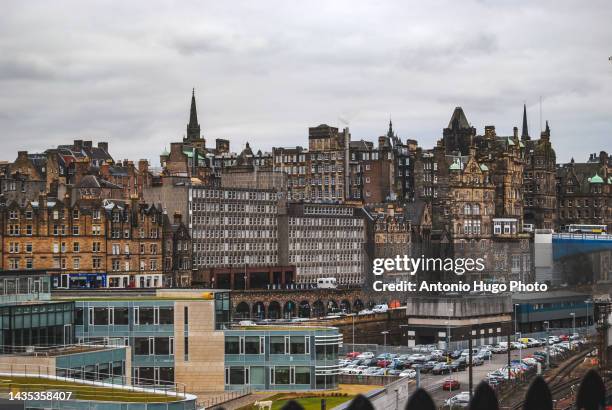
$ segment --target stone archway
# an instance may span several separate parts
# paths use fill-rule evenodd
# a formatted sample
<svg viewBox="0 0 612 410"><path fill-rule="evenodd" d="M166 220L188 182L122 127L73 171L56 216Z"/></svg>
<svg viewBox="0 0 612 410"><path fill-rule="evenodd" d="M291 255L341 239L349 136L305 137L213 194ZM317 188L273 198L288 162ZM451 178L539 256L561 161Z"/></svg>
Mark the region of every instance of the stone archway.
<svg viewBox="0 0 612 410"><path fill-rule="evenodd" d="M281 304L277 301L272 301L268 306L268 318L271 319L280 319L282 314Z"/></svg>
<svg viewBox="0 0 612 410"><path fill-rule="evenodd" d="M353 303L353 310L356 312L358 312L364 309L365 307L364 302L360 299L355 299Z"/></svg>
<svg viewBox="0 0 612 410"><path fill-rule="evenodd" d="M318 317L325 316L326 309L324 304L321 300L317 300L313 303L312 307L312 311L311 316L314 317Z"/></svg>
<svg viewBox="0 0 612 410"><path fill-rule="evenodd" d="M266 309L265 305L262 301L258 301L252 305L252 316L253 318L258 320L262 320L266 318Z"/></svg>
<svg viewBox="0 0 612 410"><path fill-rule="evenodd" d="M235 311L235 317L239 319L247 319L251 317L251 313L250 308L247 302L242 301L236 306Z"/></svg>
<svg viewBox="0 0 612 410"><path fill-rule="evenodd" d="M336 301L334 300L329 300L327 303L327 310L328 312L332 311L333 312L337 312L338 308L338 305Z"/></svg>
<svg viewBox="0 0 612 410"><path fill-rule="evenodd" d="M341 311L342 311L345 313L351 313L352 311L350 300L344 299L342 300L341 301L339 307Z"/></svg>
<svg viewBox="0 0 612 410"><path fill-rule="evenodd" d="M298 310L298 317L303 318L309 318L311 314L311 308L310 304L308 300L302 300L299 305Z"/></svg>
<svg viewBox="0 0 612 410"><path fill-rule="evenodd" d="M292 318L296 316L297 305L294 301L290 300L285 303L283 310L283 318L287 318L288 319Z"/></svg>

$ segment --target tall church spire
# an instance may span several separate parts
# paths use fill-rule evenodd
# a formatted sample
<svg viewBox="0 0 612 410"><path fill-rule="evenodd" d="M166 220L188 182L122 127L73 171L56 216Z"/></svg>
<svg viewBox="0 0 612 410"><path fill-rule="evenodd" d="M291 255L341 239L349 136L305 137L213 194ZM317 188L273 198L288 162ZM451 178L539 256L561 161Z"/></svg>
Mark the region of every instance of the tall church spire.
<svg viewBox="0 0 612 410"><path fill-rule="evenodd" d="M387 137L391 138L395 135L394 134L392 126L392 123L391 116L389 122L389 127L387 135Z"/></svg>
<svg viewBox="0 0 612 410"><path fill-rule="evenodd" d="M192 95L190 111L190 115L189 124L187 125L187 129L186 140L190 141L197 140L201 139L200 132L200 126L198 122L197 115L196 103L195 98L195 89L192 90Z"/></svg>
<svg viewBox="0 0 612 410"><path fill-rule="evenodd" d="M526 109L526 104L524 104L524 108L522 124L522 128L521 139L524 140L529 140L530 138L528 130L527 118Z"/></svg>

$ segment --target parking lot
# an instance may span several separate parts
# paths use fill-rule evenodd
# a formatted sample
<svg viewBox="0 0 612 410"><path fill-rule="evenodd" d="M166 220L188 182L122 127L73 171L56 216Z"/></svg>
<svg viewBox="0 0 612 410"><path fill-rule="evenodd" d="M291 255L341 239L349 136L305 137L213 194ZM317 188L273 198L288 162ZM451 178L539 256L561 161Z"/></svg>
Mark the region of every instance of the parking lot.
<svg viewBox="0 0 612 410"><path fill-rule="evenodd" d="M380 353L376 356L367 352L354 352L350 356L353 360L344 363L344 374L358 374L363 376L384 374L405 377L409 380L410 389L416 388L416 368L420 368L420 386L428 390L439 406L443 405L447 399L469 390L469 372L455 362L462 361L467 365L468 351L457 351L453 352L454 359L449 359L447 353L439 350L434 350L428 353L420 353L399 355L387 353ZM472 369L474 389L483 379L492 384L503 383L507 380L507 373L508 355L507 350L501 351L503 346L489 346L473 350L473 357L484 357L484 360L475 360ZM526 371L535 372L540 368L545 367L546 345L543 340L539 340L540 345L536 347L528 347L522 343L521 348L511 349L510 353L512 378L519 377ZM556 339L550 341L551 361L560 360L570 354L572 350L585 343L584 339L575 335L572 340L565 341ZM443 384L454 387L452 391L443 389ZM519 343L513 342L514 347L518 347ZM434 374L434 372L443 372L443 374ZM359 361L368 365L361 364L359 369ZM494 354L491 350L500 351Z"/></svg>

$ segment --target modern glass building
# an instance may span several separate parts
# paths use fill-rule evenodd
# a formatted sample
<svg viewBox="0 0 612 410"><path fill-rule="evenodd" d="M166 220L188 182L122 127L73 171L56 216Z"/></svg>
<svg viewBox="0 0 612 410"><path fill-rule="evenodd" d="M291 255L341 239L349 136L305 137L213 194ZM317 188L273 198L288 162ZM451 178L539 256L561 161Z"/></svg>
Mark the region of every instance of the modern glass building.
<svg viewBox="0 0 612 410"><path fill-rule="evenodd" d="M225 331L225 385L227 390L237 390L247 386L259 390L299 390L332 389L337 387L337 378L340 368L338 361L338 350L342 342L342 334L335 328L296 326L249 326Z"/></svg>
<svg viewBox="0 0 612 410"><path fill-rule="evenodd" d="M167 385L180 382L189 389L199 389L203 386L223 390L223 330L231 320L231 306L228 291L174 290L158 290L157 295L130 298L126 297L106 298L86 297L74 299L76 340L81 343L118 341L131 348L132 380L135 385ZM207 373L200 370L209 366Z"/></svg>

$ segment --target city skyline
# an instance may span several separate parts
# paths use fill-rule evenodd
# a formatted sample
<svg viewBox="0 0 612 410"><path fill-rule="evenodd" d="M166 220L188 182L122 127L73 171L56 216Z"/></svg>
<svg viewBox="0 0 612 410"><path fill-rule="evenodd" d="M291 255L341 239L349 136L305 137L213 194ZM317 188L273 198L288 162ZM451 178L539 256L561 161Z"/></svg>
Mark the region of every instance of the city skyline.
<svg viewBox="0 0 612 410"><path fill-rule="evenodd" d="M349 122L353 139L374 140L385 133L390 116L399 137L416 139L423 148L433 147L456 106L462 106L470 122L483 134L485 125L495 125L500 135L511 135L513 126L521 127L523 102L527 104L530 133L536 135L540 127L539 98L543 99L542 125L548 119L559 162L584 161L590 153L609 149L612 65L604 46L612 31L605 23L612 11L606 1L575 11L570 2L502 6L469 1L461 9L423 6L419 8L369 7L363 3L323 5L314 18L299 7L268 3L264 7L245 4L235 9L209 3L206 15L195 5L177 11L168 6L147 10L137 4L115 5L112 19L104 6L93 6L85 10L68 1L57 6L9 4L1 20L2 36L1 82L6 91L0 98L0 123L4 131L4 160L13 160L18 149L36 152L77 139L108 141L114 158L147 159L156 166L160 152L184 135L191 87L195 87L203 136L210 142L217 138L230 138L233 151L239 152L248 140L253 148L269 152L273 146L307 145L307 128L323 123L340 127ZM385 28L372 23L386 20Z"/></svg>

